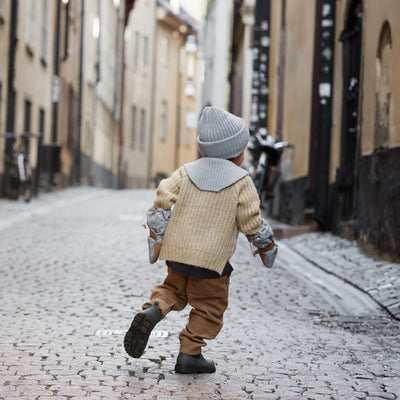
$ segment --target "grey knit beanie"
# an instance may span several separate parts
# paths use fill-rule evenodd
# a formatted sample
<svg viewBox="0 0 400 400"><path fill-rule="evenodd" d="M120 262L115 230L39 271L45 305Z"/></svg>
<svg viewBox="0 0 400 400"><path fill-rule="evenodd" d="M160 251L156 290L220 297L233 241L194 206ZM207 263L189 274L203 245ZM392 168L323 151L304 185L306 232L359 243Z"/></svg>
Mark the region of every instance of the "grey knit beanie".
<svg viewBox="0 0 400 400"><path fill-rule="evenodd" d="M202 112L198 125L198 132L197 141L199 150L202 156L215 158L230 159L234 158L241 154L247 146L249 139L249 131L247 125L243 119L232 114L216 106L205 107Z"/></svg>

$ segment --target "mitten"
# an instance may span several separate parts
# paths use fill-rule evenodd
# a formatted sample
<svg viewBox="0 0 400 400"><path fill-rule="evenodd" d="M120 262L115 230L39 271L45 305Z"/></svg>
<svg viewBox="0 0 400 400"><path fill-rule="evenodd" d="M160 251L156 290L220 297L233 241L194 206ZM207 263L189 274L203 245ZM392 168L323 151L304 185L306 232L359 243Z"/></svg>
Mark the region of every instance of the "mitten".
<svg viewBox="0 0 400 400"><path fill-rule="evenodd" d="M252 251L254 256L259 255L264 265L268 268L272 268L277 254L278 248L274 240L273 230L268 222L264 219L262 219L262 225L259 231L253 236L248 236L248 239L254 247Z"/></svg>
<svg viewBox="0 0 400 400"><path fill-rule="evenodd" d="M151 264L155 263L158 259L161 250L163 239L172 211L170 210L165 210L159 207L153 207L148 210L147 215L147 225L149 228L148 246L149 252L149 260Z"/></svg>

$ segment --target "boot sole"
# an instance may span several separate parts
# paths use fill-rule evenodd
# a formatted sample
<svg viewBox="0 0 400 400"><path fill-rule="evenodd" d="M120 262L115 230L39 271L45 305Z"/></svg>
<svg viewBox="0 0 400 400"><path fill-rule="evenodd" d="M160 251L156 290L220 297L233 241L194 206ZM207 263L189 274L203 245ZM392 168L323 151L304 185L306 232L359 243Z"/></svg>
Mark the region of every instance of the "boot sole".
<svg viewBox="0 0 400 400"><path fill-rule="evenodd" d="M209 370L205 370L193 369L176 366L175 367L175 372L182 374L191 374L210 373L214 373L216 372L216 368L214 366L214 368Z"/></svg>
<svg viewBox="0 0 400 400"><path fill-rule="evenodd" d="M131 326L127 332L124 339L124 347L127 354L134 358L140 358L145 350L149 337L153 328L152 323L151 317L149 315L138 313L134 318L132 322Z"/></svg>

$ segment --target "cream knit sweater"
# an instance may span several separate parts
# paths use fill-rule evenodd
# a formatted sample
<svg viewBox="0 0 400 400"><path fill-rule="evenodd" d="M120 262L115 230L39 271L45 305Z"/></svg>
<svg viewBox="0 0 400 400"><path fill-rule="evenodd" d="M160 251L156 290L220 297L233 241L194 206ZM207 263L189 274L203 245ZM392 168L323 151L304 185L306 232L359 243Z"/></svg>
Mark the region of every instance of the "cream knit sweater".
<svg viewBox="0 0 400 400"><path fill-rule="evenodd" d="M184 167L181 167L172 174L170 178L161 181L154 204L168 210L175 204L165 235L159 258L205 268L215 271L221 274L225 266L235 251L239 230L246 235L254 235L261 229L261 217L259 209L259 199L251 178L247 175L235 183L218 192L207 191L198 189L191 181Z"/></svg>

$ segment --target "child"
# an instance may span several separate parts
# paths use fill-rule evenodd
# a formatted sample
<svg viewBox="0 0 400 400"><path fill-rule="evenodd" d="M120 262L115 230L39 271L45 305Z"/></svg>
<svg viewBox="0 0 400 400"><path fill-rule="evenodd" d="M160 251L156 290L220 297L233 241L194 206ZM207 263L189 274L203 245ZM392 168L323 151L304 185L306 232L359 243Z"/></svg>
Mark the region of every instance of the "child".
<svg viewBox="0 0 400 400"><path fill-rule="evenodd" d="M204 339L214 339L223 326L223 315L228 305L228 288L232 267L229 261L235 250L239 231L243 232L258 250L266 266L272 266L277 250L270 225L260 216L258 195L251 179L246 171L240 167L249 138L249 132L244 120L218 107L205 107L198 123L198 148L203 158L180 167L167 179L160 182L153 208L148 212L148 226L153 231L156 244L161 244L160 259L167 260L168 274L164 282L153 290L149 301L143 305L143 311L136 315L124 339L124 346L130 356L137 358L143 354L150 334L155 325L172 310L181 311L188 303L192 306L187 327L179 334L180 350L174 370L179 373L213 373L216 369L213 361L202 357L202 347L206 346Z"/></svg>

